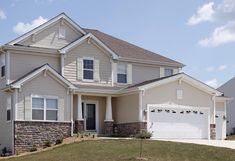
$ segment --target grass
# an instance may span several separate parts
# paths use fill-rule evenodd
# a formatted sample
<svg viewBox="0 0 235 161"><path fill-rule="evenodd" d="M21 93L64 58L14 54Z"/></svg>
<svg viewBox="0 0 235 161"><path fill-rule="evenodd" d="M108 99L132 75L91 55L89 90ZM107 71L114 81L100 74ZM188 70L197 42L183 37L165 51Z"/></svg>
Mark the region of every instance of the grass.
<svg viewBox="0 0 235 161"><path fill-rule="evenodd" d="M225 139L230 140L235 140L235 134L227 136L227 138Z"/></svg>
<svg viewBox="0 0 235 161"><path fill-rule="evenodd" d="M85 141L78 143L74 143L67 145L63 145L55 149L33 154L31 155L8 159L5 161L70 161L136 161L139 154L139 140L97 140L95 141ZM201 145L179 143L156 141L145 140L143 144L143 157L147 158L150 161L235 161L235 150L223 148L219 148Z"/></svg>

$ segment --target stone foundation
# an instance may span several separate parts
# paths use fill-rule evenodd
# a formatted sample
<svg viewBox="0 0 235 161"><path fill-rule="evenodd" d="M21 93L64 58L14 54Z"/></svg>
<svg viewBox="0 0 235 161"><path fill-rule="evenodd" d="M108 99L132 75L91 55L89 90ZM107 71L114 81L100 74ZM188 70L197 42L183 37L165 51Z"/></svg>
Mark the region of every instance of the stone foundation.
<svg viewBox="0 0 235 161"><path fill-rule="evenodd" d="M104 124L105 136L113 136L114 126L114 125L113 121L105 121Z"/></svg>
<svg viewBox="0 0 235 161"><path fill-rule="evenodd" d="M211 140L215 140L216 138L216 124L210 124L210 138Z"/></svg>
<svg viewBox="0 0 235 161"><path fill-rule="evenodd" d="M115 130L116 128L115 132L118 134L115 134L122 137L126 137L133 136L143 131L147 131L147 123L145 122L136 122L134 123L129 123L115 124Z"/></svg>
<svg viewBox="0 0 235 161"><path fill-rule="evenodd" d="M74 129L74 133L83 132L84 132L84 120L75 120Z"/></svg>
<svg viewBox="0 0 235 161"><path fill-rule="evenodd" d="M15 141L14 139L15 147L15 153L17 154L19 153L28 151L35 145L38 147L43 147L46 141L50 141L53 145L57 139L63 139L71 136L71 123L53 122L43 122L19 121L15 121L14 124Z"/></svg>

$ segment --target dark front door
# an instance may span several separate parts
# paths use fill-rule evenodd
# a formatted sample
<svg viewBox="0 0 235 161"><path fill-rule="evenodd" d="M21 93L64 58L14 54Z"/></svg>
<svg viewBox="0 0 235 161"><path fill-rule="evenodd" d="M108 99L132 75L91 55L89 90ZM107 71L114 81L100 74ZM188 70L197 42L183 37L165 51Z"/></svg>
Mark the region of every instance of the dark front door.
<svg viewBox="0 0 235 161"><path fill-rule="evenodd" d="M95 104L88 104L90 103L86 104L86 130L96 130L96 109Z"/></svg>

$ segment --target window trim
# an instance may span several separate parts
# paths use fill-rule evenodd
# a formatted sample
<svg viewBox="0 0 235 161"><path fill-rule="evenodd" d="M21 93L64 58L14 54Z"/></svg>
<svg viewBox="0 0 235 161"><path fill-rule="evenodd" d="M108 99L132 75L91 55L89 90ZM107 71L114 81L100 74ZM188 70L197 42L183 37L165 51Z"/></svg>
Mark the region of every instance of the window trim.
<svg viewBox="0 0 235 161"><path fill-rule="evenodd" d="M124 85L128 84L128 73L127 69L128 71L127 67L128 69L127 64L123 63L117 63L117 68L116 72L117 70L116 76L116 80L117 84ZM118 74L126 74L126 83L120 82L118 82ZM118 70L118 65L125 65L126 67L126 73L119 73Z"/></svg>
<svg viewBox="0 0 235 161"><path fill-rule="evenodd" d="M3 53L3 55L2 53L0 58L1 58L0 62L1 60L0 65L0 78L2 79L6 78L6 54ZM3 66L5 66L4 69L5 67L4 71L5 69L4 73L4 76L2 76L2 71L1 71Z"/></svg>
<svg viewBox="0 0 235 161"><path fill-rule="evenodd" d="M41 95L40 95L31 95L31 117L31 121L36 121L51 122L59 122L59 100L58 96ZM52 111L52 110L57 111L57 120L47 120L46 117L46 110L47 112L46 103L46 99L53 99L57 100L57 109L48 109ZM43 109L35 108L32 107L33 105L33 98L42 98L44 103L44 105ZM36 119L34 120L32 116L33 114L33 109L38 110L43 110L43 120L36 120Z"/></svg>
<svg viewBox="0 0 235 161"><path fill-rule="evenodd" d="M94 68L95 68L94 63L94 58L92 57L83 57L82 60L82 74L83 72L82 77L82 81L87 82L94 82L95 81L94 78L94 73L95 69ZM92 70L90 69L85 69L85 70L92 71L93 71L93 79L84 79L84 64L84 60L92 60L93 61L93 69Z"/></svg>
<svg viewBox="0 0 235 161"><path fill-rule="evenodd" d="M60 39L65 40L66 38L66 30L64 26L60 26L58 29L58 39ZM64 37L62 37L60 33L61 33L62 29L64 32Z"/></svg>

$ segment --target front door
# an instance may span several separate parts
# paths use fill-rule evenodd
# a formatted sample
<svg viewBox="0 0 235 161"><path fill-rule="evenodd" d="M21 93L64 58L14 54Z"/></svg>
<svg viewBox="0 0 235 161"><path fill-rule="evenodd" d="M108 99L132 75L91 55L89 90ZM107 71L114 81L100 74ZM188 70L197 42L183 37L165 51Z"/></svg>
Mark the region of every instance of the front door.
<svg viewBox="0 0 235 161"><path fill-rule="evenodd" d="M96 104L92 103L84 103L83 106L84 106L83 109L85 121L85 130L88 131L96 131Z"/></svg>

